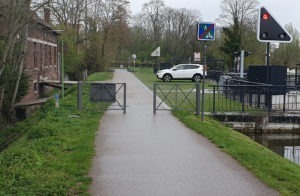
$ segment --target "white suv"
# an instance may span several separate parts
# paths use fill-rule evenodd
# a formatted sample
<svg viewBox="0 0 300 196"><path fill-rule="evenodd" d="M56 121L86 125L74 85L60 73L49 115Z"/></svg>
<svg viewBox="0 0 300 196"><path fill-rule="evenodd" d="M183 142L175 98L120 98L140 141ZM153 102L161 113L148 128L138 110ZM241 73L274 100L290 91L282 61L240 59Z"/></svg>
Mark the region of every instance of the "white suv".
<svg viewBox="0 0 300 196"><path fill-rule="evenodd" d="M195 82L200 82L203 78L203 65L197 64L180 64L168 69L161 70L157 72L157 78L164 80L162 81L168 82L172 80L173 79L182 79L187 80L185 79L190 79ZM206 71L205 73L205 77L207 75Z"/></svg>

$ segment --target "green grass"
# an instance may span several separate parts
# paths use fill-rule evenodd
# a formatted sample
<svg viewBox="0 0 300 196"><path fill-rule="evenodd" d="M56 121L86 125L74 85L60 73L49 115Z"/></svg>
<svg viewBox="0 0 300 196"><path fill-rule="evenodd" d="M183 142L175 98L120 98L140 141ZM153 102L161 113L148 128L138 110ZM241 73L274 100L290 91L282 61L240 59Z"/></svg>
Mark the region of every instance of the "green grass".
<svg viewBox="0 0 300 196"><path fill-rule="evenodd" d="M244 167L250 171L262 181L279 192L283 195L300 195L300 166L280 156L263 146L255 142L246 136L233 130L206 116L204 122L198 117L189 112L179 111L177 110L172 113L188 127L194 130L198 133L208 138L222 150L230 155L240 163ZM141 79L148 87L151 87L151 77L152 79L152 83L156 81L150 72L148 77L146 71L141 73L136 73L137 77Z"/></svg>
<svg viewBox="0 0 300 196"><path fill-rule="evenodd" d="M60 108L54 108L54 101L52 100L44 105L41 110L28 120L19 123L11 129L6 130L6 134L1 134L1 140L8 136L10 132L15 133L19 131L22 136L0 153L0 195L88 195L88 190L91 180L88 174L91 164L91 160L94 155L94 138L99 124L99 120L105 111L91 110L76 111L76 88L67 91L64 101L60 103ZM110 78L111 74L92 75L92 80L106 80Z"/></svg>
<svg viewBox="0 0 300 196"><path fill-rule="evenodd" d="M94 155L94 139L98 126L99 120L104 113L95 110L91 110L78 112L76 109L76 88L66 91L65 101L61 103L60 108L55 108L53 100L48 103L34 116L10 129L4 135L1 131L0 141L4 141L9 134L9 132L22 134L22 137L0 153L0 195L88 195L88 188L91 180L88 176L91 160ZM173 114L189 127L208 138L221 149L229 154L233 157L242 165L257 176L264 182L278 191L283 195L300 195L300 166L297 165L281 157L243 135L229 128L225 127L218 122L206 117L203 123L197 116L185 112L177 111ZM93 77L99 77L103 80L107 80L110 75L105 76L101 74ZM155 80L152 73L147 83L151 83L150 79ZM147 73L143 73L146 79Z"/></svg>
<svg viewBox="0 0 300 196"><path fill-rule="evenodd" d="M163 98L168 94L168 100L165 101L171 108L175 109L192 111L195 110L195 106L187 102L187 104L180 104L183 100L187 100L186 95L194 104L195 102L195 92L189 94L188 91L195 88L195 84L188 80L178 81L175 80L170 82L164 82L156 78L156 76L151 68L136 68L136 72L133 73L150 89L153 90L153 83L157 83L157 84L160 89L157 90L157 95ZM229 112L227 111L236 112L242 112L242 103L238 100L234 100L225 97L221 92L219 95L217 90L215 97L216 102L215 108L216 112ZM205 105L204 112L214 112L213 107L213 93L205 93ZM260 114L261 115L265 113L263 110L245 104L244 110L248 112ZM205 81L205 89L213 89L213 87L217 83L210 81ZM175 89L174 85L178 84L178 88L177 94L174 93ZM176 99L178 99L176 105L175 101L170 101ZM200 89L202 89L202 83L200 83ZM187 92L183 92L180 90L187 90ZM171 88L173 92L170 93Z"/></svg>
<svg viewBox="0 0 300 196"><path fill-rule="evenodd" d="M205 122L201 122L201 119L191 114L180 112L172 112L179 119L188 127L194 130L209 139L225 152L229 154L239 162L243 166L253 173L260 179L268 185L278 191L283 195L300 195L300 166L287 160L261 145L253 141L248 137L229 128L224 126L218 122L209 118L205 118Z"/></svg>
<svg viewBox="0 0 300 196"><path fill-rule="evenodd" d="M107 80L112 79L112 73L110 72L97 72L99 73L95 73L91 75L88 77L88 81L99 81L99 79L103 80Z"/></svg>

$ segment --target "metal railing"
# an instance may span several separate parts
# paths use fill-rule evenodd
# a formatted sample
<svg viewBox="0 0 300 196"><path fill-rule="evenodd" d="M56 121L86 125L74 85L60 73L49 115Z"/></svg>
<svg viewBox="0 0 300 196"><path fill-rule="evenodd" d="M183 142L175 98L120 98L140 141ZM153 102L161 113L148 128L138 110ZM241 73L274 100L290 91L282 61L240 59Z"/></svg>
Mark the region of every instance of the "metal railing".
<svg viewBox="0 0 300 196"><path fill-rule="evenodd" d="M269 112L300 112L300 92L296 86L272 85L222 85L220 86L214 86L211 94L206 95L210 101L209 104L211 104L211 112L215 113L218 112L230 111L233 112L248 112L252 111Z"/></svg>
<svg viewBox="0 0 300 196"><path fill-rule="evenodd" d="M125 115L126 111L126 83L114 83L92 82L78 82L77 87L77 109L80 110L84 109L87 110L122 110Z"/></svg>
<svg viewBox="0 0 300 196"><path fill-rule="evenodd" d="M171 110L169 109L177 110L181 110L194 111L198 116L200 113L200 83L154 83L153 90L153 113L156 114L156 111L161 110ZM168 104L168 107L165 107L164 104Z"/></svg>
<svg viewBox="0 0 300 196"><path fill-rule="evenodd" d="M258 113L263 114L272 112L289 113L300 113L300 95L299 86L277 85L265 85L261 84L253 85L248 85L241 84L237 85L214 85L209 89L204 89L204 111L209 113L228 112L239 112ZM183 110L195 112L195 114L199 115L202 105L200 101L201 98L200 83L154 83L153 92L153 111L154 115L158 110ZM164 107L164 104L167 104L169 108Z"/></svg>

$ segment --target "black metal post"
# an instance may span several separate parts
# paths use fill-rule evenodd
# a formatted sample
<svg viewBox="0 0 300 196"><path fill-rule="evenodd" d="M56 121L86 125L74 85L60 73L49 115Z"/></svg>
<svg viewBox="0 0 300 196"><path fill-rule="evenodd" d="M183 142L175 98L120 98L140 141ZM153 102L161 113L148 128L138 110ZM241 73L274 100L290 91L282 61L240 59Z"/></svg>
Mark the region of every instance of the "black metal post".
<svg viewBox="0 0 300 196"><path fill-rule="evenodd" d="M253 99L252 95L253 97L252 92L253 91L250 91L248 97L249 95L249 105L252 106L253 105L252 101L253 102L252 98Z"/></svg>
<svg viewBox="0 0 300 196"><path fill-rule="evenodd" d="M245 112L245 94L243 86L241 89L241 94L242 108L242 112Z"/></svg>
<svg viewBox="0 0 300 196"><path fill-rule="evenodd" d="M153 86L153 114L156 114L156 83L154 83Z"/></svg>
<svg viewBox="0 0 300 196"><path fill-rule="evenodd" d="M268 112L271 112L272 108L272 103L271 96L272 98L271 90L272 92L272 87L268 87L267 98L268 106L267 104Z"/></svg>
<svg viewBox="0 0 300 196"><path fill-rule="evenodd" d="M283 106L283 113L287 112L286 111L286 89L284 89L285 92L283 96L284 96L284 100L283 103L284 101Z"/></svg>
<svg viewBox="0 0 300 196"><path fill-rule="evenodd" d="M205 80L206 64L207 56L206 52L207 54L206 47L206 41L204 41L204 58L203 73L202 88L202 104L201 119L203 123L204 119L204 113L205 97Z"/></svg>
<svg viewBox="0 0 300 196"><path fill-rule="evenodd" d="M260 108L261 95L259 91L258 93L257 98L257 108Z"/></svg>
<svg viewBox="0 0 300 196"><path fill-rule="evenodd" d="M126 108L127 106L126 105L127 101L126 96L127 92L126 91L126 83L124 83L124 95L122 96L124 96L123 100L123 104L124 110L123 108L123 113L126 114Z"/></svg>
<svg viewBox="0 0 300 196"><path fill-rule="evenodd" d="M299 79L298 76L299 78L298 73L298 68L300 64L296 64L295 75L295 85L297 86L299 83Z"/></svg>
<svg viewBox="0 0 300 196"><path fill-rule="evenodd" d="M77 108L78 110L82 110L82 82L77 82Z"/></svg>
<svg viewBox="0 0 300 196"><path fill-rule="evenodd" d="M270 42L267 42L266 55L266 64L268 68L270 65ZM268 74L267 76L267 80L268 78L267 82L271 82L268 80L270 79ZM267 72L269 75L269 70L267 70Z"/></svg>
<svg viewBox="0 0 300 196"><path fill-rule="evenodd" d="M215 107L216 102L215 104L216 101L216 95L215 97L216 92L214 91L216 91L216 87L214 85L213 90L213 113L217 112L216 111L216 105Z"/></svg>
<svg viewBox="0 0 300 196"><path fill-rule="evenodd" d="M178 84L176 84L175 87L175 108L178 109L179 109L178 100ZM197 105L197 101L196 99L196 103ZM196 93L197 95L197 92Z"/></svg>
<svg viewBox="0 0 300 196"><path fill-rule="evenodd" d="M266 72L267 76L266 75L267 79L267 84L270 84L271 86L271 79L270 74L271 76L270 58L270 42L267 42L266 57L266 70L267 68ZM272 96L270 92L272 87L269 87L267 92L266 99L266 104L269 112L271 111L272 105L271 107L272 103Z"/></svg>
<svg viewBox="0 0 300 196"><path fill-rule="evenodd" d="M199 115L200 113L200 84L198 83L196 83L196 115Z"/></svg>

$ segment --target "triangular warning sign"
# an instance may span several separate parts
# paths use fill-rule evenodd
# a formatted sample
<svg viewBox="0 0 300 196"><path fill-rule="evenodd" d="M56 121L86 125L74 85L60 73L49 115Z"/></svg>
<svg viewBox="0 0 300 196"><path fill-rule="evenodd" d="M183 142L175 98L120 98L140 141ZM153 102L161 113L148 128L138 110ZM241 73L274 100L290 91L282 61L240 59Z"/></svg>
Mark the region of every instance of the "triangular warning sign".
<svg viewBox="0 0 300 196"><path fill-rule="evenodd" d="M283 42L288 43L292 42L292 36L279 24L266 8L262 7L261 6L259 13L258 20L257 39L261 42Z"/></svg>
<svg viewBox="0 0 300 196"><path fill-rule="evenodd" d="M152 57L159 57L160 55L160 47L157 47L156 50L154 50L151 54Z"/></svg>

